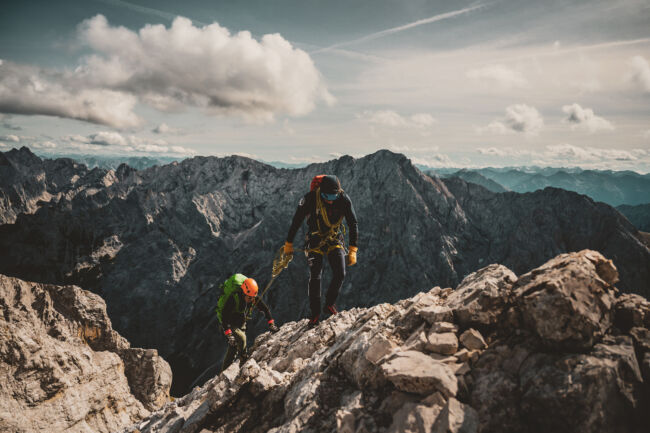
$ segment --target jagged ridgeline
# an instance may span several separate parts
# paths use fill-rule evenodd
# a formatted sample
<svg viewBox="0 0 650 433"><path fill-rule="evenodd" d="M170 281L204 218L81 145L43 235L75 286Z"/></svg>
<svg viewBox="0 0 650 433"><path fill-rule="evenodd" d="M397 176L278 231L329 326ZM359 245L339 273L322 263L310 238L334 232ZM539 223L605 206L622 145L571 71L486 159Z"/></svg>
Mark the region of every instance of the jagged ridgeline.
<svg viewBox="0 0 650 433"><path fill-rule="evenodd" d="M256 278L262 286L270 278L273 255L283 243L295 208L314 175L326 173L336 174L353 201L360 222L359 265L349 269L338 302L340 309L398 301L431 286L454 287L468 274L491 263L501 263L520 275L558 254L590 248L612 259L620 272L619 290L650 295L650 253L636 229L612 207L575 193L549 188L531 193L495 193L458 179L441 179L423 174L404 156L383 150L359 159L347 157L298 169L279 169L244 157L201 157L139 171L122 164L117 170L88 169L70 160L43 161L24 148L0 155L0 206L5 224L0 227L0 273L45 283L73 283L103 296L115 329L137 347L156 348L174 370L173 394L180 395L204 372L204 379L212 376L225 348L214 313L218 284L236 271ZM281 274L266 298L279 324L307 314L307 267L304 257L297 255L290 267ZM251 324L251 338L265 328L259 322Z"/></svg>

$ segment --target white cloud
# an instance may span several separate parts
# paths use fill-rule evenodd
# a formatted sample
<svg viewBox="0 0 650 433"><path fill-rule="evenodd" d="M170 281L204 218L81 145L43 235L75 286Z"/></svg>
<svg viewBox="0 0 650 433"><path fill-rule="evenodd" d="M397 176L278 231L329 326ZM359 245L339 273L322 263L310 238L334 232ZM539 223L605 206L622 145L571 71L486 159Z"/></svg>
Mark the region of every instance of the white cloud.
<svg viewBox="0 0 650 433"><path fill-rule="evenodd" d="M640 87L642 91L646 93L650 93L650 64L644 57L640 56L635 56L629 61L632 71L629 76L630 80L639 87Z"/></svg>
<svg viewBox="0 0 650 433"><path fill-rule="evenodd" d="M476 69L469 70L466 74L467 77L474 80L483 81L489 84L495 83L501 87L506 89L515 88L523 88L528 86L528 82L520 72L500 64L495 64Z"/></svg>
<svg viewBox="0 0 650 433"><path fill-rule="evenodd" d="M410 160L415 164L422 165L430 167L454 167L459 165L452 161L448 155L439 153L428 157L410 157Z"/></svg>
<svg viewBox="0 0 650 433"><path fill-rule="evenodd" d="M89 142L93 144L105 146L127 146L127 141L120 133L114 132L102 131L88 136Z"/></svg>
<svg viewBox="0 0 650 433"><path fill-rule="evenodd" d="M545 156L555 160L559 160L569 162L585 162L608 161L634 161L638 159L633 152L615 149L606 149L590 147L581 147L568 144L560 144L546 146Z"/></svg>
<svg viewBox="0 0 650 433"><path fill-rule="evenodd" d="M427 113L417 113L407 117L403 116L392 110L380 110L378 111L365 111L357 117L366 121L372 124L396 128L405 128L424 129L429 128L437 122L434 117Z"/></svg>
<svg viewBox="0 0 650 433"><path fill-rule="evenodd" d="M564 105L561 110L569 116L563 120L564 122L572 124L572 128L578 128L586 130L591 133L602 131L609 131L615 129L614 125L610 122L603 118L595 115L592 109L581 107L579 104L575 103L570 105Z"/></svg>
<svg viewBox="0 0 650 433"><path fill-rule="evenodd" d="M479 128L479 133L486 132L495 134L524 133L530 136L537 135L543 129L544 123L541 115L536 108L523 104L515 104L507 107L505 111L505 118L492 122L484 128Z"/></svg>
<svg viewBox="0 0 650 433"><path fill-rule="evenodd" d="M43 142L33 142L28 146L37 149L43 149L45 150L57 148L57 144L55 142L51 141L47 141Z"/></svg>
<svg viewBox="0 0 650 433"><path fill-rule="evenodd" d="M174 110L189 106L199 107L212 114L238 114L254 120L271 120L276 113L298 116L308 114L320 100L330 104L334 102L312 60L306 52L295 48L279 34L266 34L256 41L247 30L233 34L216 23L197 28L187 18L177 17L169 28L162 25L146 25L137 33L123 27L111 27L104 16L98 15L80 24L80 37L95 53L84 58L76 69L62 71L4 62L0 67L0 111L21 114L38 114L71 118L121 128L137 127L142 121L133 111L138 100L160 110Z"/></svg>
<svg viewBox="0 0 650 433"><path fill-rule="evenodd" d="M650 129L646 130L642 133L642 135L643 137L647 139L650 138Z"/></svg>
<svg viewBox="0 0 650 433"><path fill-rule="evenodd" d="M117 127L131 127L139 125L141 120L133 111L137 100L134 96L124 92L97 87L93 88L83 87L77 77L68 72L60 72L6 62L0 68L0 111L17 114L37 114L70 118Z"/></svg>
<svg viewBox="0 0 650 433"><path fill-rule="evenodd" d="M152 132L159 134L162 134L170 132L171 128L166 124L165 123L161 123L161 124L152 129Z"/></svg>
<svg viewBox="0 0 650 433"><path fill-rule="evenodd" d="M10 134L12 135L0 136L0 140L8 141L17 143L20 142L20 138L18 136L14 135Z"/></svg>
<svg viewBox="0 0 650 433"><path fill-rule="evenodd" d="M133 135L125 136L117 132L107 131L101 131L87 136L73 135L64 136L61 139L66 142L65 147L79 150L94 151L99 149L112 150L119 152L136 152L160 154L167 154L193 155L197 153L192 149L176 145L170 145L167 141L160 139L153 139L138 137Z"/></svg>
<svg viewBox="0 0 650 433"><path fill-rule="evenodd" d="M491 147L489 148L478 148L477 151L481 154L486 155L497 156L501 156L501 157L510 155L508 151L504 149L499 149L495 147Z"/></svg>

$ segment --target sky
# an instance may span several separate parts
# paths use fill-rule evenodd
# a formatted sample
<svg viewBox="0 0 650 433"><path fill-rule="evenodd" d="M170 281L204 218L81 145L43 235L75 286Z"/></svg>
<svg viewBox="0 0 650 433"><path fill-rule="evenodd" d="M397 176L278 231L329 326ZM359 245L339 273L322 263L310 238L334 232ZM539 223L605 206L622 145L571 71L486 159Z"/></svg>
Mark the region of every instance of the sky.
<svg viewBox="0 0 650 433"><path fill-rule="evenodd" d="M0 152L25 145L40 154L77 154L193 156L239 154L261 160L306 163L328 160L346 154L358 157L385 148L404 154L417 163L433 167L564 166L650 172L650 0L496 0L492 1L392 0L156 0L4 1L0 20Z"/></svg>

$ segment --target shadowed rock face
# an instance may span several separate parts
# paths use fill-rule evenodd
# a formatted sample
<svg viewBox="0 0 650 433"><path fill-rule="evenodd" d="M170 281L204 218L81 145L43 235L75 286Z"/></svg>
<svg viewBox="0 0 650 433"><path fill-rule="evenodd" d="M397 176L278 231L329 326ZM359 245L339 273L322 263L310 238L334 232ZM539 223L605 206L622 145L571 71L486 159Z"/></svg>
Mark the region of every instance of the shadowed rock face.
<svg viewBox="0 0 650 433"><path fill-rule="evenodd" d="M78 194L43 207L32 215L20 215L13 225L0 226L0 272L43 282L77 284L103 296L116 329L137 346L156 347L174 368L175 394L181 393L204 371L215 373L225 346L214 315L218 284L237 271L256 278L262 287L269 280L273 255L283 243L294 210L315 174L336 173L353 202L360 222L359 265L349 269L337 303L341 309L395 301L411 296L422 286L455 286L468 274L490 263L500 263L520 274L563 252L593 248L612 258L620 273L620 289L644 294L650 292L650 250L637 239L635 229L613 209L577 194L555 189L526 194L508 193L496 194L458 179L439 180L422 174L405 157L384 150L360 159L346 157L296 170L279 169L241 157L217 158L200 157L138 172L124 165L115 170L113 183L90 194ZM279 324L308 314L306 290L308 274L305 258L297 253L289 268L283 272L265 297ZM255 336L266 327L257 317L249 326L249 336ZM303 234L299 231L295 246L300 246ZM327 265L323 285L329 280Z"/></svg>
<svg viewBox="0 0 650 433"><path fill-rule="evenodd" d="M619 276L611 261L594 251L586 250L560 256L518 278L501 266L492 265L464 278L462 290L434 288L397 303L346 310L308 330L306 320L285 323L277 334L264 333L255 340L250 359L242 365L238 360L221 374L124 431L141 433L355 431L380 432L585 432L642 433L648 429L650 396L650 371L642 369L650 356L650 303L639 297L619 296L614 284ZM460 342L454 353L421 342L421 334L430 336L437 333L454 333ZM433 307L451 310L450 322L430 322ZM566 306L544 319L537 314L529 321L530 310L541 312L558 304ZM477 320L473 329L464 318L469 306ZM592 321L593 313L611 317L596 327ZM572 341L575 345L560 345L557 341ZM481 297L492 302L476 303Z"/></svg>
<svg viewBox="0 0 650 433"><path fill-rule="evenodd" d="M169 400L169 390L171 383L171 368L154 350L131 348L128 342L111 328L103 300L98 296L74 286L60 286L33 283L0 275L0 432L113 432L148 415L150 410L158 409Z"/></svg>

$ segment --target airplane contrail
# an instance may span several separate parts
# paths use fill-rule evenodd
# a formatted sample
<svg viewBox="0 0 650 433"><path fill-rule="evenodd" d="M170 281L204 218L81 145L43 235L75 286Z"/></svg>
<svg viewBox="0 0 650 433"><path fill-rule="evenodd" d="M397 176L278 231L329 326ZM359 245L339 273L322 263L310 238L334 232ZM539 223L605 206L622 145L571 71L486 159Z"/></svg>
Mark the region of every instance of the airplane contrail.
<svg viewBox="0 0 650 433"><path fill-rule="evenodd" d="M114 6L121 7L137 12L143 13L144 14L156 16L167 20L172 21L179 15L171 13L156 9L146 7L131 3L121 0L95 0L97 1ZM193 23L204 26L209 24L202 22L192 19L191 20Z"/></svg>
<svg viewBox="0 0 650 433"><path fill-rule="evenodd" d="M481 4L473 6L458 10L437 15L427 18L419 20L403 25L376 32L356 39L339 43L313 51L312 54L328 51L337 48L368 41L399 32L419 26L455 17L460 15L465 14L484 7L484 5Z"/></svg>

